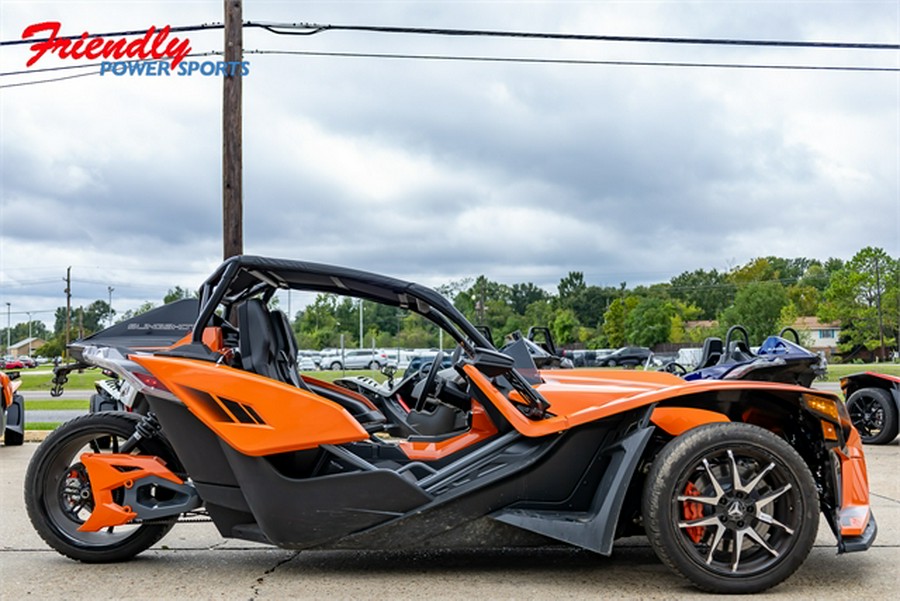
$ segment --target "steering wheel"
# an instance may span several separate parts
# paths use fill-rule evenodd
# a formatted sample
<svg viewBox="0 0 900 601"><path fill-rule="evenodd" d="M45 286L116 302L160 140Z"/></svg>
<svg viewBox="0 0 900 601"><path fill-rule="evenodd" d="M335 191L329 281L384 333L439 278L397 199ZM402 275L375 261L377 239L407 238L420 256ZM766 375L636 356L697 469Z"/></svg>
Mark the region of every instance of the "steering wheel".
<svg viewBox="0 0 900 601"><path fill-rule="evenodd" d="M669 373L680 376L686 375L688 371L685 367L678 363L674 361L670 361L663 366L661 370Z"/></svg>
<svg viewBox="0 0 900 601"><path fill-rule="evenodd" d="M443 351L438 351L431 364L423 386L415 404L414 409L420 412L424 409L429 393L435 384L437 372L440 371L444 355Z"/></svg>

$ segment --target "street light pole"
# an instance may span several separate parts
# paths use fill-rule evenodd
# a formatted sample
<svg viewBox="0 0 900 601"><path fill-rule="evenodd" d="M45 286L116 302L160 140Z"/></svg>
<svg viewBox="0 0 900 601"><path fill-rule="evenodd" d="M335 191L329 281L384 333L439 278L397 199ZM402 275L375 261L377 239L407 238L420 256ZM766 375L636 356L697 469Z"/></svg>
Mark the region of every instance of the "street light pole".
<svg viewBox="0 0 900 601"><path fill-rule="evenodd" d="M113 323L113 318L114 312L112 308L112 294L115 288L111 286L108 286L108 291L109 299L108 303L109 313L109 325L111 326Z"/></svg>
<svg viewBox="0 0 900 601"><path fill-rule="evenodd" d="M11 303L6 301L7 311L7 332L6 353L10 355L10 348L11 344L10 340L11 332L11 328L10 311Z"/></svg>
<svg viewBox="0 0 900 601"><path fill-rule="evenodd" d="M25 312L28 317L28 356L31 357L32 355L32 325L31 312Z"/></svg>
<svg viewBox="0 0 900 601"><path fill-rule="evenodd" d="M362 349L363 347L363 299L359 299L359 348Z"/></svg>

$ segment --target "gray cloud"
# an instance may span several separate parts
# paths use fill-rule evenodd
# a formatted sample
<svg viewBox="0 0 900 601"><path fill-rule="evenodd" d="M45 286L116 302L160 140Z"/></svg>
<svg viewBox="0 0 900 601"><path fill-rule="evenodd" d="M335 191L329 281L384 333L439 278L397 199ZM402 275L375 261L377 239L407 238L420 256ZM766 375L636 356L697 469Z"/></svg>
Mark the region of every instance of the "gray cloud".
<svg viewBox="0 0 900 601"><path fill-rule="evenodd" d="M867 244L898 252L898 131L896 75L303 58L250 55L251 73L244 85L245 251L357 266L436 284L482 273L508 282L531 281L552 288L569 270L583 271L590 283L655 282L698 267L725 269L760 255L848 257ZM172 285L195 287L218 261L220 250L220 81L201 78L157 80L93 78L6 90L0 100L2 294L18 306L59 305L58 284L28 284L61 274L72 262L89 275L81 290L105 299L103 280L117 284L122 304L159 299ZM896 42L897 16L888 4L834 3L554 3L406 3L257 3L244 6L247 19L666 35ZM328 33L310 38L282 38L256 31L246 35L245 47L605 59L838 63L849 53L480 40ZM140 4L138 9L78 2L66 6L37 2L7 10L0 32L6 40L54 10L68 27L102 30L218 20L208 4ZM197 34L196 49L219 46L219 35ZM4 54L3 65L21 62L22 52ZM861 60L884 63L883 54L867 53Z"/></svg>

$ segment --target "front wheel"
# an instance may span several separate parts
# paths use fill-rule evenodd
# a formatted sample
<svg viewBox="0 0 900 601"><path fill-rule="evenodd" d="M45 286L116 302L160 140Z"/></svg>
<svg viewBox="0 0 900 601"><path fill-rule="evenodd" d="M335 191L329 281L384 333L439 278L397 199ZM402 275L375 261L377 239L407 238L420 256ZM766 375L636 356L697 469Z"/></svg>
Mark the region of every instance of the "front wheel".
<svg viewBox="0 0 900 601"><path fill-rule="evenodd" d="M847 401L847 408L852 422L858 431L863 442L867 444L885 444L890 442L898 435L898 421L897 408L889 392L880 388L871 387L858 390L851 394Z"/></svg>
<svg viewBox="0 0 900 601"><path fill-rule="evenodd" d="M28 467L25 480L25 504L31 523L44 541L60 553L75 560L91 563L103 563L127 560L155 544L174 526L177 516L151 524L130 524L109 528L96 532L84 532L77 530L90 516L95 505L88 473L80 459L82 453L119 452L120 447L132 434L141 418L132 414L107 412L85 415L65 423L48 436L35 453ZM173 471L180 468L168 444L159 439L141 439L135 453L160 456Z"/></svg>
<svg viewBox="0 0 900 601"><path fill-rule="evenodd" d="M704 590L717 593L756 593L776 585L792 575L810 553L818 529L819 505L814 480L804 461L790 445L767 430L744 423L724 423L698 427L672 440L657 456L647 477L643 498L643 521L652 547L666 565Z"/></svg>

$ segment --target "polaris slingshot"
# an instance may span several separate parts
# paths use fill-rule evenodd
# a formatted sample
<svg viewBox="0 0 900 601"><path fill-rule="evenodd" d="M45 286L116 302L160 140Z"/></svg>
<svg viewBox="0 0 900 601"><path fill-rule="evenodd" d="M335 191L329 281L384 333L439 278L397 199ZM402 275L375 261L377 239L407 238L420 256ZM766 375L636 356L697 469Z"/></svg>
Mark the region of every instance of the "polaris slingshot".
<svg viewBox="0 0 900 601"><path fill-rule="evenodd" d="M297 549L419 549L570 545L609 556L618 537L645 533L661 561L703 590L729 593L762 591L788 578L805 560L815 540L820 513L834 532L839 552L863 551L874 542L877 526L870 509L865 461L860 441L841 400L833 394L782 383L716 380L689 382L663 372L536 369L526 347L513 344L502 354L440 294L417 284L347 268L242 255L225 261L201 287L199 313L189 338L169 350L150 353L84 346L80 360L117 373L143 394L150 408L146 415L118 412L88 414L60 426L35 452L26 477L26 504L32 524L47 543L66 556L89 563L127 560L160 540L181 516L207 514L222 535ZM296 342L285 314L268 306L280 288L347 295L404 309L443 328L456 342L451 368L422 371L398 390L412 422L452 414L425 434L405 434L366 394L297 373Z"/></svg>

